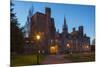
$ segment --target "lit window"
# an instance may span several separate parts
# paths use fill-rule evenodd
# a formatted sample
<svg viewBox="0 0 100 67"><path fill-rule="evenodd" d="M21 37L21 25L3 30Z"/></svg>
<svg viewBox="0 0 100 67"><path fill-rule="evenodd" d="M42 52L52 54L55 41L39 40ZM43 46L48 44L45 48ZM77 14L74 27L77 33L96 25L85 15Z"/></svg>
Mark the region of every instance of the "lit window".
<svg viewBox="0 0 100 67"><path fill-rule="evenodd" d="M87 48L89 48L88 44L86 47Z"/></svg>

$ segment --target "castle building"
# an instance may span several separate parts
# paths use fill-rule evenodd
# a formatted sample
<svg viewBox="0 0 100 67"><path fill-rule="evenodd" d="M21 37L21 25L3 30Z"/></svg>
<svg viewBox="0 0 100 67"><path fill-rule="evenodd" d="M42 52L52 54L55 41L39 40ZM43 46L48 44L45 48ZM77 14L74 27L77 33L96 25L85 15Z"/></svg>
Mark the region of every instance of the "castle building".
<svg viewBox="0 0 100 67"><path fill-rule="evenodd" d="M30 18L30 24L29 25L31 26L28 26L30 30L29 35L28 34L31 44L34 45L33 48L30 49L33 49L34 52L37 52L37 48L38 48L38 52L43 53L44 53L48 54L50 51L50 47L52 42L53 44L55 37L55 32L56 30L55 29L54 18L51 17L51 9L46 7L45 10L45 14L43 13L37 12L32 16ZM40 36L40 40L37 40L36 37L38 34Z"/></svg>
<svg viewBox="0 0 100 67"><path fill-rule="evenodd" d="M57 38L60 38L57 40L61 43L58 44L61 46L59 50L60 53L65 53L69 52L67 53L72 52L85 52L90 51L90 37L88 37L85 33L84 35L84 30L83 26L79 26L78 30L77 31L74 27L72 30L73 30L70 34L68 31L68 25L66 24L66 20L64 16L64 24L62 28L63 32L62 30L62 33L57 33Z"/></svg>
<svg viewBox="0 0 100 67"><path fill-rule="evenodd" d="M54 18L51 17L51 9L47 7L45 9L45 13L37 12L35 14L28 18L29 22L28 23L28 31L29 29L28 35L29 37L28 38L30 46L29 45L25 48L29 47L27 48L34 53L38 53L37 52L45 54L57 54L61 53L74 52L79 52L90 51L90 37L88 37L85 33L84 35L84 30L83 26L79 26L78 30L77 31L74 27L73 30L70 34L68 31L68 27L65 16L64 19L64 23L62 29L62 33L59 33L59 30L57 33L56 30L55 25ZM37 35L41 36L39 38L41 39L37 40L36 37ZM31 49L33 50L30 50Z"/></svg>

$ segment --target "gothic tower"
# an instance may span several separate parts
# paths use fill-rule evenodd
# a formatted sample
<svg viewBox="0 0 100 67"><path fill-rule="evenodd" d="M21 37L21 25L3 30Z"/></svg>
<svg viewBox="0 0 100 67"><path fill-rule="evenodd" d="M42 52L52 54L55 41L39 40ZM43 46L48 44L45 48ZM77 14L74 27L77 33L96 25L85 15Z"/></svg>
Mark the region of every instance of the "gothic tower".
<svg viewBox="0 0 100 67"><path fill-rule="evenodd" d="M49 19L51 16L51 9L47 7L45 9L45 13Z"/></svg>
<svg viewBox="0 0 100 67"><path fill-rule="evenodd" d="M68 27L66 22L66 18L64 16L64 20L63 31L62 30L63 34L68 34Z"/></svg>
<svg viewBox="0 0 100 67"><path fill-rule="evenodd" d="M32 6L29 10L26 23L25 26L26 30L25 35L27 37L29 37L31 32L31 18L33 15L34 8L33 5Z"/></svg>
<svg viewBox="0 0 100 67"><path fill-rule="evenodd" d="M84 32L82 31L84 31L83 26L79 26L79 36L82 37L83 37Z"/></svg>

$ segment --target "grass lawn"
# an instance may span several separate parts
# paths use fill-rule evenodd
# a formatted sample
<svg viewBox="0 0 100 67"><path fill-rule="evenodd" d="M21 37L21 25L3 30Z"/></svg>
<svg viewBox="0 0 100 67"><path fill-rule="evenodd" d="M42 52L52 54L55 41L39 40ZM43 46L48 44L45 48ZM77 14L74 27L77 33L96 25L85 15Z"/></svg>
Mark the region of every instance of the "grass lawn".
<svg viewBox="0 0 100 67"><path fill-rule="evenodd" d="M76 53L64 55L66 56L63 58L71 60L73 62L86 62L95 61L95 53L93 52L89 53Z"/></svg>
<svg viewBox="0 0 100 67"><path fill-rule="evenodd" d="M11 56L11 66L18 66L31 65L36 65L37 63L37 56L35 55L14 55L16 56ZM44 56L43 55L39 55L39 62L41 62L43 60Z"/></svg>

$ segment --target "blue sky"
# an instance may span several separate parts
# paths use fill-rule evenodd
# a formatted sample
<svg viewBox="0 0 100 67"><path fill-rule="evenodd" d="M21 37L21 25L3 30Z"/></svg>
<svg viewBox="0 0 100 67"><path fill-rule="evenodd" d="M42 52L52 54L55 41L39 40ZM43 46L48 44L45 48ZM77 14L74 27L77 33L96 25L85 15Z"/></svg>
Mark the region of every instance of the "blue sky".
<svg viewBox="0 0 100 67"><path fill-rule="evenodd" d="M95 36L95 6L91 5L92 6L88 5L78 5L72 4L74 5L70 4L63 4L51 3L47 3L33 2L17 1L13 1L14 5L15 4L14 8L14 12L15 12L18 19L18 21L21 25L19 26L24 26L27 20L28 13L29 9L33 6L35 8L33 9L35 14L37 11L44 13L45 13L45 7L50 7L51 9L51 16L54 18L56 30L60 29L59 30L61 33L62 31L62 26L64 22L64 17L65 15L68 26L68 29L69 33L72 32L72 28L75 27L76 29L77 30L80 25L84 26L84 33L86 33L88 37L89 36L91 37L91 41Z"/></svg>

